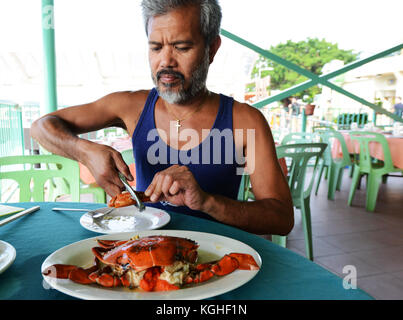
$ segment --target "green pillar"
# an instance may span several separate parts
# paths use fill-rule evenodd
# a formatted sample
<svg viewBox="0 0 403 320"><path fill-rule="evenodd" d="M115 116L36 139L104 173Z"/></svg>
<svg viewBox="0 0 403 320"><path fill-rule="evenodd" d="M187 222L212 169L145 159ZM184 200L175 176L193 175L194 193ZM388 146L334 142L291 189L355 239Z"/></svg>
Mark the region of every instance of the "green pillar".
<svg viewBox="0 0 403 320"><path fill-rule="evenodd" d="M376 126L377 117L377 113L374 109L373 114L373 125Z"/></svg>
<svg viewBox="0 0 403 320"><path fill-rule="evenodd" d="M44 94L44 102L41 108L41 115L46 114L57 110L57 95L56 72L55 40L54 27L54 0L42 0L41 12L42 16L42 25L44 69L43 67L44 77L43 87L45 91Z"/></svg>
<svg viewBox="0 0 403 320"><path fill-rule="evenodd" d="M307 116L305 110L305 108L302 108L302 119L301 117L302 123L302 127L301 131L303 132L306 132Z"/></svg>

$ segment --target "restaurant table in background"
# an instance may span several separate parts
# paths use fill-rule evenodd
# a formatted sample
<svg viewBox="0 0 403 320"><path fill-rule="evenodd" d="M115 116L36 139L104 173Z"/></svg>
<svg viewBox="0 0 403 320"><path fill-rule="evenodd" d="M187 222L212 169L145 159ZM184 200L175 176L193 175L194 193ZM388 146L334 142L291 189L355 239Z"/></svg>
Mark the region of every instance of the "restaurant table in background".
<svg viewBox="0 0 403 320"><path fill-rule="evenodd" d="M391 155L392 161L395 167L403 169L403 136L394 136L391 134L384 134L385 137L388 143ZM348 151L352 154L355 153L359 153L359 145L358 141L352 142L348 131L340 131L343 135L345 139ZM370 152L371 156L375 158L380 160L384 160L383 151L381 144L377 142L372 142L369 144ZM340 143L336 140L335 140L332 147L332 156L335 158L342 158L342 153Z"/></svg>
<svg viewBox="0 0 403 320"><path fill-rule="evenodd" d="M369 300L373 298L359 289L344 289L342 279L300 255L258 236L227 225L207 220L170 212L171 221L163 228L169 230L186 230L211 233L228 237L242 242L250 246L259 253L262 259L262 265L260 270L254 278L242 286L227 293L211 298L215 300L286 300L290 299L313 300ZM9 243L14 246L17 252L16 259L12 265L0 275L0 300L18 299L39 300L61 300L73 298L49 287L44 281L41 272L41 266L44 260L55 251L65 246L87 238L95 237L99 234L84 229L79 222L81 213L61 212L52 211L54 205L72 208L83 208L94 209L104 206L100 204L86 203L60 203L48 202L36 203L32 202L13 204L26 208L39 205L40 210L0 228L0 239Z"/></svg>

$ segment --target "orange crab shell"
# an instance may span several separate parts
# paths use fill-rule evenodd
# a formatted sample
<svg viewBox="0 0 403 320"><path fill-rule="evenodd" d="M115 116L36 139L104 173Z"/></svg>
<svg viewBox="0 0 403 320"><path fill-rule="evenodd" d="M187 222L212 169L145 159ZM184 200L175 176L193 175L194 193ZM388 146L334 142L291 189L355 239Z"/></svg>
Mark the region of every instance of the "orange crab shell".
<svg viewBox="0 0 403 320"><path fill-rule="evenodd" d="M195 263L197 256L197 248L199 247L196 242L183 238L168 236L152 236L135 240L130 240L111 249L107 249L96 247L92 249L95 256L106 265L115 265L128 266L132 269L139 271L147 269L156 266L168 266L179 260L191 263Z"/></svg>

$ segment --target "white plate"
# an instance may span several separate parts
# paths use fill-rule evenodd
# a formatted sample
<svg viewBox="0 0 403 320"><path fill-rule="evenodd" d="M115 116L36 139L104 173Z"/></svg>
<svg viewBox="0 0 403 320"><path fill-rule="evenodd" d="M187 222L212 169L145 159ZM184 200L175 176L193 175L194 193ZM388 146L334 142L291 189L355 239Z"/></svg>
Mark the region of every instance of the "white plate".
<svg viewBox="0 0 403 320"><path fill-rule="evenodd" d="M14 261L16 257L16 251L14 247L8 243L0 240L0 274L6 270Z"/></svg>
<svg viewBox="0 0 403 320"><path fill-rule="evenodd" d="M105 234L109 234L127 232L133 232L158 229L166 225L170 220L170 215L166 212L156 208L148 207L140 213L137 208L133 206L128 206L126 207L116 208L113 212L104 217L97 219L95 223L88 213L85 213L80 219L80 224L85 228L91 231Z"/></svg>
<svg viewBox="0 0 403 320"><path fill-rule="evenodd" d="M225 276L219 277L215 277L203 283L189 286L179 290L159 292L147 292L125 288L106 288L95 284L89 285L84 285L78 284L66 279L56 279L44 276L45 280L55 289L66 294L77 298L95 300L95 299L144 300L204 299L222 294L237 288L249 281L257 274L259 270L237 270ZM91 266L93 262L93 255L91 251L92 247L96 246L95 239L114 239L119 240L128 239L135 235L139 235L140 237L154 235L167 235L187 238L195 241L200 245L198 250L200 262L205 262L213 260L223 256L228 253L234 252L251 254L260 267L262 263L261 258L257 252L249 246L237 240L222 236L213 234L190 231L172 230L161 230L157 231L145 231L137 233L123 233L111 235L105 235L80 241L59 249L49 256L43 263L41 269L43 271L48 267L54 264L71 264L84 267Z"/></svg>

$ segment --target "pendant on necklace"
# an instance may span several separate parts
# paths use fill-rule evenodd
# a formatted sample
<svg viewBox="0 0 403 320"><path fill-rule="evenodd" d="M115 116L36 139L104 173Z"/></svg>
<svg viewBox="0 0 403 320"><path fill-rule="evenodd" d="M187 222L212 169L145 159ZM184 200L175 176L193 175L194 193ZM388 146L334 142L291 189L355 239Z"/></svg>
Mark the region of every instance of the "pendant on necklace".
<svg viewBox="0 0 403 320"><path fill-rule="evenodd" d="M175 124L177 131L178 134L179 132L179 130L181 126L180 121L182 120L176 120L176 126Z"/></svg>

